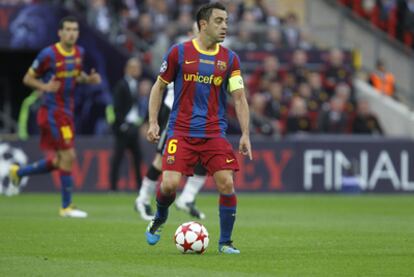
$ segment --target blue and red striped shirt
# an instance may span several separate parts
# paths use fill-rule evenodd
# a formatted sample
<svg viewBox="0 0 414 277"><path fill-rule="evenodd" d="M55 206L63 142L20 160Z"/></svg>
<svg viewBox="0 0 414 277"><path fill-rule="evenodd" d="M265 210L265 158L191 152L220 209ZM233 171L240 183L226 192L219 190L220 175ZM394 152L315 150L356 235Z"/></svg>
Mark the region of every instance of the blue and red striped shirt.
<svg viewBox="0 0 414 277"><path fill-rule="evenodd" d="M167 53L160 68L159 78L166 83L174 82L174 102L170 116L168 132L168 136L181 136L207 138L214 137L224 137L227 128L226 111L226 101L229 82L229 78L240 74L240 61L238 56L232 51L218 44L215 51L210 52L202 51L197 44L196 39L172 46Z"/></svg>
<svg viewBox="0 0 414 277"><path fill-rule="evenodd" d="M62 84L56 93L49 93L47 92L43 94L42 102L43 106L47 108L50 113L58 113L73 117L74 103L74 94L76 83L76 78L82 73L82 63L84 52L83 48L76 46L69 52L65 51L59 43L55 44L45 48L40 52L32 64L30 69L30 73L37 78L39 78L46 83L54 76L56 76L56 80Z"/></svg>

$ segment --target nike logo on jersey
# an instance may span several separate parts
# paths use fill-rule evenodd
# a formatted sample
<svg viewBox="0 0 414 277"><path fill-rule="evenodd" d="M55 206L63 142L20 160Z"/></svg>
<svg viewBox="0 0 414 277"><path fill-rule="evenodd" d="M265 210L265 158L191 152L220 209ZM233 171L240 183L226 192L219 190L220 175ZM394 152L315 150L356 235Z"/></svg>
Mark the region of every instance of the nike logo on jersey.
<svg viewBox="0 0 414 277"><path fill-rule="evenodd" d="M185 60L185 64L192 64L198 62L196 60L192 61Z"/></svg>
<svg viewBox="0 0 414 277"><path fill-rule="evenodd" d="M226 163L230 163L234 161L236 159L226 159Z"/></svg>

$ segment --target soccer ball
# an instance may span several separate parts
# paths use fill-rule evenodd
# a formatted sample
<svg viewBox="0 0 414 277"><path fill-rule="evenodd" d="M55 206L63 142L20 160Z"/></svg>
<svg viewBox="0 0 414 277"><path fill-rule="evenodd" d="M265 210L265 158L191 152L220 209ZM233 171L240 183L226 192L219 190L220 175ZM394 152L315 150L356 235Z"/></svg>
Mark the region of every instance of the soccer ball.
<svg viewBox="0 0 414 277"><path fill-rule="evenodd" d="M26 185L28 178L26 177L22 178L19 188L14 187L8 177L9 173L9 169L12 164L26 165L28 158L24 151L19 148L14 147L7 143L0 143L0 193L9 196L13 196L19 194L20 188Z"/></svg>
<svg viewBox="0 0 414 277"><path fill-rule="evenodd" d="M197 222L191 221L193 222L187 222L180 225L177 229L174 236L174 241L178 250L183 254L192 253L202 254L208 246L209 242L209 237L207 229L201 224Z"/></svg>

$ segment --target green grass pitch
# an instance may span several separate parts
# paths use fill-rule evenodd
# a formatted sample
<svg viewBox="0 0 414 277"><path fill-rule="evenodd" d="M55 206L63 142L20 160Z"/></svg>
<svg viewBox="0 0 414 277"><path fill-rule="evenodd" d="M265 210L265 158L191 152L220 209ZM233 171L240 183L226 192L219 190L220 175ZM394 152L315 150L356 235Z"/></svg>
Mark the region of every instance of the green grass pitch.
<svg viewBox="0 0 414 277"><path fill-rule="evenodd" d="M144 233L147 224L132 210L135 194L75 194L75 201L79 206L89 212L89 219L65 219L58 216L59 194L23 194L16 197L0 197L0 276L223 276L414 276L414 197L407 195L366 195L362 196L320 195L239 194L237 219L233 235L234 243L241 251L241 255L225 255L217 253L217 242L219 233L217 199L217 194L202 194L198 200L198 206L206 212L207 219L202 222L208 229L210 236L210 245L204 255L183 255L176 250L172 237L178 225L189 220L189 216L171 207L169 220L163 231L162 240L155 246L146 245Z"/></svg>

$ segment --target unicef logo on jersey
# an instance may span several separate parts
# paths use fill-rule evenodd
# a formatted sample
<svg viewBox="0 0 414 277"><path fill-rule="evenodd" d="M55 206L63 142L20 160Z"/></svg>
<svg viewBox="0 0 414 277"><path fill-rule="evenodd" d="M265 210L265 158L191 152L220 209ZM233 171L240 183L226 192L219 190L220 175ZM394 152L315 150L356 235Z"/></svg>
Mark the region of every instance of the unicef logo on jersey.
<svg viewBox="0 0 414 277"><path fill-rule="evenodd" d="M167 69L168 68L168 64L167 61L163 61L163 63L161 65L160 69L160 73L164 73Z"/></svg>
<svg viewBox="0 0 414 277"><path fill-rule="evenodd" d="M216 86L220 86L222 84L223 80L224 79L220 76L216 76L218 77L214 77L213 80L213 84Z"/></svg>
<svg viewBox="0 0 414 277"><path fill-rule="evenodd" d="M222 84L223 80L224 79L220 76L214 76L213 74L209 76L207 76L201 75L197 73L198 74L184 74L184 80L187 81L200 83L207 84L214 84L215 86L219 86Z"/></svg>

